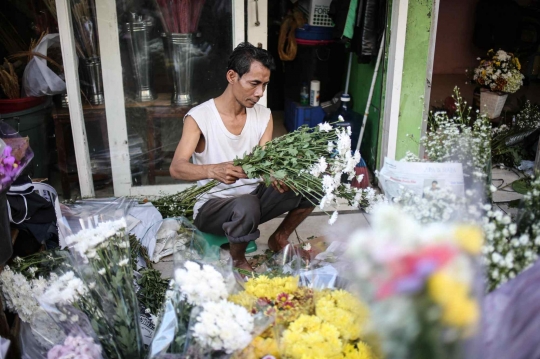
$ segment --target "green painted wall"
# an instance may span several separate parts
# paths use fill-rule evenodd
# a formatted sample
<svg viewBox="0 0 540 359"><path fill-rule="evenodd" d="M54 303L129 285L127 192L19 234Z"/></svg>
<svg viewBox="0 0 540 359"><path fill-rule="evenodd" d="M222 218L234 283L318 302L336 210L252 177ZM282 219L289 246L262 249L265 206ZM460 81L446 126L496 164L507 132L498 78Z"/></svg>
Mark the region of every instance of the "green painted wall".
<svg viewBox="0 0 540 359"><path fill-rule="evenodd" d="M424 106L424 99L426 80L430 35L432 20L432 16L433 0L409 0L404 61L400 108L396 154L396 159L402 159L408 150L419 155L419 145L411 139L406 134L413 135L417 142L420 137Z"/></svg>
<svg viewBox="0 0 540 359"><path fill-rule="evenodd" d="M375 169L377 162L377 154L379 146L379 123L381 118L381 110L382 106L381 97L382 81L383 75L382 66L380 66L375 87L364 134L360 151L369 168ZM356 55L353 55L353 63L351 69L351 76L349 92L353 100L353 110L363 116L365 110L374 71L375 64L358 64Z"/></svg>

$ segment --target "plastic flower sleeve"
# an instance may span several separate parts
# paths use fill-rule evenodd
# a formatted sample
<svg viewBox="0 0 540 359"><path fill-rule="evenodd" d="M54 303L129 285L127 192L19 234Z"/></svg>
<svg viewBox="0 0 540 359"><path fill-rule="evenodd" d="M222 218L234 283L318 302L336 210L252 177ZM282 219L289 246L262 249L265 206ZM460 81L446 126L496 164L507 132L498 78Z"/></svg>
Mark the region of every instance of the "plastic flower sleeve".
<svg viewBox="0 0 540 359"><path fill-rule="evenodd" d="M293 244L289 244L280 251L269 258L258 267L257 267L256 272L260 274L275 275L288 275L300 278L302 273L309 269L310 258L309 253L298 246Z"/></svg>
<svg viewBox="0 0 540 359"><path fill-rule="evenodd" d="M123 358L115 338L115 329L106 319L106 315L101 305L90 292L91 288L73 271L65 271L54 276L48 288L38 299L41 306L65 336L75 335L93 338L97 344L101 344L104 356L108 358ZM58 344L62 342L62 337L50 329L50 331L41 330L33 332L38 342ZM33 328L37 329L36 323L33 323Z"/></svg>
<svg viewBox="0 0 540 359"><path fill-rule="evenodd" d="M31 161L34 155L30 145L28 137L21 137L17 131L3 121L0 121L0 194L6 192L14 181L18 178Z"/></svg>
<svg viewBox="0 0 540 359"><path fill-rule="evenodd" d="M185 349L184 353L186 357L207 358L229 358L235 353L239 353L251 343L253 339L265 331L274 320L273 315L269 315L262 310L258 311L249 311L242 306L226 300L208 301L197 307L191 312Z"/></svg>
<svg viewBox="0 0 540 359"><path fill-rule="evenodd" d="M192 310L197 306L209 301L225 300L232 291L236 284L230 258L220 259L208 254L209 246L194 226L184 217L163 220L158 225L160 229L155 233L162 237L166 237L169 242L168 246L174 247L174 275L167 292L165 301L149 351L149 358L160 358L167 354L183 354L186 350L186 335Z"/></svg>
<svg viewBox="0 0 540 359"><path fill-rule="evenodd" d="M356 231L348 241L347 255L350 260L350 279L356 283L359 296L368 306L369 321L364 330L366 338L378 338L370 342L379 347L386 358L476 358L472 352L475 348L479 326L482 285L479 279L479 254L484 240L481 228L468 224L422 224L396 206L385 205L375 209L370 221L372 228Z"/></svg>
<svg viewBox="0 0 540 359"><path fill-rule="evenodd" d="M124 198L107 200L89 200L76 202L61 222L61 229L65 235L65 241L71 254L74 268L88 289L88 295L96 304L96 308L103 316L89 317L99 337L109 335L119 354L107 353L108 357L117 355L121 358L141 358L143 349L140 321L139 307L133 281L133 270L130 263L130 247L129 238L126 230L127 224L127 211L134 201Z"/></svg>
<svg viewBox="0 0 540 359"><path fill-rule="evenodd" d="M53 322L49 329L52 330L57 330L60 335L54 335L58 340L51 339L48 332L35 328L28 323L22 321L20 329L19 338L22 359L38 359L47 358L47 353L55 344L55 343L65 339L65 336L62 330Z"/></svg>
<svg viewBox="0 0 540 359"><path fill-rule="evenodd" d="M9 348L10 342L10 340L0 337L0 359L2 359L6 358L7 352Z"/></svg>
<svg viewBox="0 0 540 359"><path fill-rule="evenodd" d="M104 359L102 347L86 318L82 312L71 311L76 318L67 318L64 320L70 324L61 328L54 323L49 327L49 331L42 330L38 330L27 323L22 323L19 337L21 346L21 355L22 359L59 359L67 357L79 358ZM55 335L56 331L62 335Z"/></svg>
<svg viewBox="0 0 540 359"><path fill-rule="evenodd" d="M174 254L175 262L188 259L201 260L205 258L209 259L213 257L217 259L218 257L214 256L215 252L202 236L195 226L188 220L184 217L178 217L174 218L167 218L153 224L146 232L141 242L147 246L149 256L154 262L158 262L160 258L169 255Z"/></svg>

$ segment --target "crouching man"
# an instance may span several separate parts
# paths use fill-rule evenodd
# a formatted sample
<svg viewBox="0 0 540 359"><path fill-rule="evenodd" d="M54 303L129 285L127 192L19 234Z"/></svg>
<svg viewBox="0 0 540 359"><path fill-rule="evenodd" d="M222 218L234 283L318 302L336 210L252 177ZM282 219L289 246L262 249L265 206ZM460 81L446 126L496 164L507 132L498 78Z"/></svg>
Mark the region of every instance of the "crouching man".
<svg viewBox="0 0 540 359"><path fill-rule="evenodd" d="M268 246L273 251L278 252L288 244L288 238L304 219L313 211L314 207L309 200L297 195L282 184L274 183L274 186L268 188L257 179L248 179L241 167L231 164L234 159L252 151L255 146L264 144L272 139L273 123L270 109L256 103L263 97L271 72L275 67L272 56L265 50L255 47L248 43L242 43L235 48L229 59L226 77L228 84L224 92L218 97L207 101L191 109L185 116L182 136L175 153L170 169L171 176L176 179L195 181L201 186L214 179L222 183L198 201L194 208L194 224L200 231L218 235L225 235L230 243L230 251L235 267L247 270L253 270L245 258L245 252L249 242L255 240L260 236L258 225L289 212L277 229L268 240Z"/></svg>

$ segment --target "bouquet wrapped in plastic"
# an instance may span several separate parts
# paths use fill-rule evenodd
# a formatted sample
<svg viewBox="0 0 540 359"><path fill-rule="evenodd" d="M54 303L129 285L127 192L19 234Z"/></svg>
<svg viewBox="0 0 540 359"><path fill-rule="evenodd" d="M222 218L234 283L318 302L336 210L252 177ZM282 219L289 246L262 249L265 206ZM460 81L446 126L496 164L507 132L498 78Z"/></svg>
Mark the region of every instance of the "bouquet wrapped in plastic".
<svg viewBox="0 0 540 359"><path fill-rule="evenodd" d="M367 306L348 290L349 284L340 274L340 268L324 261L308 262L302 250L290 244L283 252L277 254L264 265L265 272L250 278L245 283L243 290L229 297L230 301L241 305L250 311L264 309L266 313L275 315L275 324L256 337L246 349L236 355L238 359L250 359L261 358L268 355L277 358L373 358L373 351L365 342L362 336L362 329L366 324L368 316Z"/></svg>
<svg viewBox="0 0 540 359"><path fill-rule="evenodd" d="M143 348L139 317L139 307L134 287L133 270L130 261L130 244L126 228L127 212L133 201L123 198L112 200L80 201L59 224L60 230L64 234L66 243L72 256L72 263L75 271L74 276L79 278L81 285L76 289L83 291L77 303L84 303L79 309L87 316L103 347L105 355L109 358L142 358Z"/></svg>
<svg viewBox="0 0 540 359"><path fill-rule="evenodd" d="M229 295L233 293L237 285L237 278L233 271L230 258L221 260L213 256L208 256L208 246L198 231L184 217L164 220L177 222L178 237L175 243L175 270L149 351L148 358L226 358L247 346L255 336L267 326L273 318L265 315L261 312L250 312L243 307L228 301Z"/></svg>
<svg viewBox="0 0 540 359"><path fill-rule="evenodd" d="M57 326L53 320L42 307L38 300L43 294L58 278L58 273L65 271L68 266L66 253L62 251L51 250L37 253L23 258L17 257L0 273L0 291L6 308L13 313L17 313L21 323L21 327L28 330L21 330L21 341L29 345L21 345L23 357L38 358L40 353L46 356L47 351L64 336L62 329Z"/></svg>
<svg viewBox="0 0 540 359"><path fill-rule="evenodd" d="M480 315L480 298L482 291L482 280L478 277L480 262L479 258L483 241L483 233L480 228L469 224L422 224L397 206L383 205L376 208L371 218L371 228L358 231L349 238L347 253L350 260L350 278L357 283L358 292L369 307L370 319L364 331L367 337L373 338L382 351L383 358L479 358L479 343L477 334Z"/></svg>
<svg viewBox="0 0 540 359"><path fill-rule="evenodd" d="M18 177L33 158L33 152L30 147L29 138L20 136L17 131L3 121L0 121L0 195L6 192L14 181Z"/></svg>
<svg viewBox="0 0 540 359"><path fill-rule="evenodd" d="M12 184L23 171L33 157L33 153L30 147L28 137L23 138L12 128L4 122L0 120L0 265L4 265L11 256L13 252L10 231L6 193Z"/></svg>

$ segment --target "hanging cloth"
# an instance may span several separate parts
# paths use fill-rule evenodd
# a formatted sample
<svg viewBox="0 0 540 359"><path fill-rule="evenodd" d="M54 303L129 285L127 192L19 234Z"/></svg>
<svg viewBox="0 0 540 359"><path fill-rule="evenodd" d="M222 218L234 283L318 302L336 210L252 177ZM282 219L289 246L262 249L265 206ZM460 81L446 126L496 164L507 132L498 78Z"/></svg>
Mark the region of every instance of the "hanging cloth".
<svg viewBox="0 0 540 359"><path fill-rule="evenodd" d="M352 47L353 51L357 54L359 63L371 63L377 56L381 37L385 29L386 23L386 0L360 0L357 21Z"/></svg>
<svg viewBox="0 0 540 359"><path fill-rule="evenodd" d="M279 56L282 61L291 61L296 58L297 48L297 44L295 36L295 30L298 28L303 26L306 22L305 18L302 12L296 8L285 17L281 25L279 34L278 45L278 52Z"/></svg>
<svg viewBox="0 0 540 359"><path fill-rule="evenodd" d="M334 27L332 33L333 37L341 39L344 36L349 14L349 10L353 1L354 0L332 0L329 7L328 15L334 23ZM352 39L352 36L348 37Z"/></svg>
<svg viewBox="0 0 540 359"><path fill-rule="evenodd" d="M352 39L354 35L355 27L356 26L357 14L358 0L351 0L350 3L346 19L346 21L343 33L343 37L350 39Z"/></svg>

